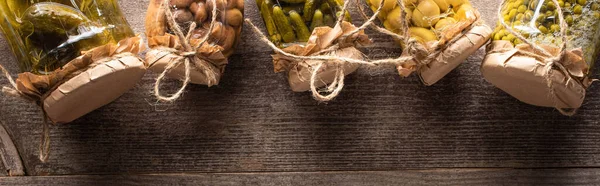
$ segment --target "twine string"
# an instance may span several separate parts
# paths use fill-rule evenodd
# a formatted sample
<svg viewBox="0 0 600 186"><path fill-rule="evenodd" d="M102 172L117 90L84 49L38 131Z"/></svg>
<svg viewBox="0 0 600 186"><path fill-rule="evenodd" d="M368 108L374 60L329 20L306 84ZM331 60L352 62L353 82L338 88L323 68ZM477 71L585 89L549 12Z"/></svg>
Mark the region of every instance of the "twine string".
<svg viewBox="0 0 600 186"><path fill-rule="evenodd" d="M287 60L300 62L309 61L319 61L311 71L310 84L312 94L315 99L322 102L327 102L339 95L345 83L343 83L345 74L343 68L345 64L352 64L368 66L391 65L398 66L413 60L413 56L402 56L397 58L393 58L374 60L364 60L340 56L334 56L335 52L343 47L337 43L325 49L308 56L301 56L289 53L284 51L272 42L265 35L258 27L254 25L250 19L245 19L245 22L251 27L254 32L260 36L260 41L266 44L282 57ZM321 94L322 91L318 91L316 86L319 72L323 69L325 64L334 64L336 70L333 82L325 88L326 95ZM375 18L371 18L356 29L342 36L343 37L348 37L353 35L371 25ZM346 0L341 11L345 13L350 1ZM343 14L337 19L336 27L340 25L343 21ZM383 0L374 15L379 15L379 14L383 6Z"/></svg>
<svg viewBox="0 0 600 186"><path fill-rule="evenodd" d="M576 113L577 109L567 110L559 107L552 79L553 68L555 67L559 69L564 74L567 79L567 82L571 81L571 74L564 66L561 62L566 54L567 42L567 32L568 24L565 22L562 10L557 0L552 0L553 4L555 5L559 20L560 34L562 39L560 46L560 52L555 56L535 43L529 40L521 34L512 29L504 20L502 17L502 7L505 7L508 1L504 0L497 12L499 19L500 24L508 31L512 34L517 38L533 48L538 53L542 54L542 56L537 55L536 57L540 57L545 63L543 67L545 72L544 75L548 90L548 96L554 104L554 108L559 111L562 115L572 116ZM531 54L526 52L521 53L526 55L531 56Z"/></svg>
<svg viewBox="0 0 600 186"><path fill-rule="evenodd" d="M43 130L41 134L39 150L39 158L44 164L48 160L50 152L50 140L49 127L50 123L47 116L46 112L41 104L38 104L41 108L44 120L42 124L43 126ZM18 90L16 83L6 68L0 65L0 69L7 80L8 80L11 87L3 86L1 91L6 94L11 96L25 98L29 98L24 93Z"/></svg>
<svg viewBox="0 0 600 186"><path fill-rule="evenodd" d="M214 28L216 22L217 6L213 6L211 20L208 33L203 36L198 46L194 46L190 43L193 32L197 25L195 22L191 22L188 32L184 35L181 27L177 23L169 5L169 0L164 0L163 6L169 27L177 37L183 48L183 51L178 51L179 58L169 63L158 77L154 86L154 95L159 101L172 102L180 98L191 81L191 72L192 64L197 69L201 70L206 77L208 87L216 84L217 78L212 70L212 66L205 60L201 60L198 56L197 50L209 40L210 34ZM170 72L182 63L184 64L184 75L182 84L178 90L173 94L165 97L161 92L161 84L169 72ZM158 60L173 52L173 50L164 48L159 50L165 51L165 54L157 59ZM216 4L216 0L210 0L214 4Z"/></svg>

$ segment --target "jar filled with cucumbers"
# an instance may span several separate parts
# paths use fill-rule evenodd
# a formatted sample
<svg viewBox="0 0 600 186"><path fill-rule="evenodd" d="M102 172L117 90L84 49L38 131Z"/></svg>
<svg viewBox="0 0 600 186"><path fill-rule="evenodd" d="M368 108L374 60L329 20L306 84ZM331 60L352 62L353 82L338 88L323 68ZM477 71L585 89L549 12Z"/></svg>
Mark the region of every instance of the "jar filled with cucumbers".
<svg viewBox="0 0 600 186"><path fill-rule="evenodd" d="M556 4L551 0L508 0L501 11L505 23L511 27L514 31L518 32L530 41L539 44L544 44L554 46L558 46L563 42L560 33L559 19ZM596 58L598 52L600 41L600 1L596 0L558 0L558 3L563 13L563 18L568 25L567 36L567 49L582 48L585 60L591 67ZM507 31L502 25L498 24L493 33L493 40L503 40L508 41L515 46L523 42Z"/></svg>
<svg viewBox="0 0 600 186"><path fill-rule="evenodd" d="M269 39L274 43L281 47L285 47L292 43L297 44L301 44L307 41L315 28L323 26L334 27L339 16L344 16L344 21L350 21L350 16L348 12L342 13L343 0L256 0L259 9L267 30Z"/></svg>
<svg viewBox="0 0 600 186"><path fill-rule="evenodd" d="M445 29L456 23L467 19L467 14L474 10L469 1L467 0L402 0L406 8L406 19L410 20L409 23L409 33L411 37L422 43L439 40ZM402 35L403 18L401 13L401 9L396 0L383 0L383 6L378 17L383 22L383 26L388 30L398 34ZM382 0L366 0L367 3L372 10L376 11L381 3Z"/></svg>
<svg viewBox="0 0 600 186"><path fill-rule="evenodd" d="M0 13L2 17L0 21L0 27L13 52L16 56L20 67L23 72L30 72L38 74L46 74L62 66L78 56L84 51L109 43L116 43L122 39L135 36L127 22L123 17L116 0L5 0L0 3Z"/></svg>
<svg viewBox="0 0 600 186"><path fill-rule="evenodd" d="M232 55L234 47L239 40L242 26L244 7L244 0L238 0L170 0L169 5L176 21L185 33L189 30L189 26L193 21L198 25L191 35L191 39L200 39L207 34L210 34L209 41L223 47L223 53L227 56ZM212 16L217 16L213 30L209 32ZM217 8L217 15L211 15L213 8ZM174 34L172 30L166 30L170 34Z"/></svg>

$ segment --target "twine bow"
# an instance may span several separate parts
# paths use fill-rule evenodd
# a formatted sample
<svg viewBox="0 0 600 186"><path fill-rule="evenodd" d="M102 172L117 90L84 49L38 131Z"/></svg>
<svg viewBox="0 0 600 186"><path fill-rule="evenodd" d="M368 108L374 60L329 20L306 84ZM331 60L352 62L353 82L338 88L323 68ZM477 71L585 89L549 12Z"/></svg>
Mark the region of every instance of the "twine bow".
<svg viewBox="0 0 600 186"><path fill-rule="evenodd" d="M397 3L401 11L400 12L402 19L401 35L388 30L379 26L373 22L368 23L371 28L379 32L390 36L402 43L404 45L408 55L402 63L405 64L414 61L412 65L416 65L416 70L427 65L436 60L439 56L443 54L448 47L457 42L463 37L467 35L475 35L484 38L486 37L478 33L470 32L461 33L453 37L447 42L435 41L432 45L427 47L418 40L410 36L409 27L410 23L410 19L406 19L407 16L406 7L403 0L397 0ZM411 66L408 70L399 64L398 69L399 73L404 76L408 76L413 70ZM478 15L477 17L468 27L462 30L470 30L474 27L483 24ZM360 14L364 18L368 18L362 6L358 6ZM376 17L381 8L384 3L380 3L379 8L371 17L372 18Z"/></svg>
<svg viewBox="0 0 600 186"><path fill-rule="evenodd" d="M507 1L504 1L498 10L497 15L498 15L500 24L508 31L519 39L533 48L533 50L543 55L541 56L537 54L523 51L518 51L519 53L533 57L543 60L545 64L542 64L545 70L545 74L544 76L547 84L548 90L548 95L552 101L555 106L554 108L563 114L568 116L572 116L577 112L577 108L570 110L566 110L558 106L557 99L554 88L552 78L553 67L558 68L567 78L567 82L572 80L571 74L563 64L561 63L567 51L567 31L568 25L565 21L563 16L562 9L559 4L557 0L552 0L556 8L558 14L561 38L560 51L557 55L553 55L545 49L530 41L521 34L515 31L508 25L507 25L502 17L502 7L505 7Z"/></svg>
<svg viewBox="0 0 600 186"><path fill-rule="evenodd" d="M168 48L160 48L167 52L162 57L158 57L157 60L161 59L170 53L176 53L182 57L169 63L163 71L158 77L155 83L154 92L155 97L160 101L172 102L180 98L183 93L190 82L190 76L192 65L197 69L201 70L205 74L207 81L207 85L211 86L217 83L217 78L211 69L211 65L206 60L208 59L200 59L197 52L200 47L209 40L210 33L214 28L217 12L217 6L213 6L211 22L209 29L209 33L205 34L197 46L193 46L190 42L192 34L197 25L195 22L192 22L186 35L185 36L181 28L177 23L169 5L169 0L165 0L163 6L167 19L167 23L176 36L178 37L179 41L183 47L183 52ZM185 71L182 84L176 93L169 96L164 96L161 94L160 85L163 80L170 71L180 65L183 62ZM210 0L215 4L216 4L216 0Z"/></svg>
<svg viewBox="0 0 600 186"><path fill-rule="evenodd" d="M297 55L286 52L273 43L269 39L258 27L254 25L250 19L245 19L245 22L250 25L254 32L258 34L262 42L266 44L277 53L280 54L288 60L300 62L311 60L320 62L311 70L310 81L310 89L314 98L318 101L325 102L330 101L339 95L344 86L344 80L345 74L343 68L345 63L369 66L390 65L400 65L409 61L413 57L401 57L393 59L371 60L364 60L340 56L335 56L328 54L346 46L340 46L339 42L323 50L308 56ZM317 89L317 85L318 74L325 64L334 64L331 66L335 66L336 70L333 82L325 88L324 92L329 94L324 95ZM349 37L363 30L373 22L383 6L379 6L373 17L369 19L362 25L351 32L345 34L340 37L342 39ZM334 27L340 27L343 22L344 16L339 16L335 26ZM351 1L345 1L341 11L345 13L350 2ZM381 1L381 5L383 5L383 1Z"/></svg>
<svg viewBox="0 0 600 186"><path fill-rule="evenodd" d="M49 74L43 79L50 79L49 82L33 84L43 84L49 86L44 88L45 92L41 93L38 91L36 85L33 85L29 78L36 75L31 74L29 77L28 73L19 75L20 79L18 83L14 80L6 68L0 65L0 70L9 82L10 86L2 86L2 92L8 95L25 99L36 103L42 112L43 116L43 131L41 134L41 139L39 149L39 158L42 162L46 162L48 160L50 153L50 124L57 124L50 119L43 105L43 101L50 96L51 93L68 80L94 67L107 62L128 56L137 56L130 52L125 52L112 55L112 53L117 51L111 51L111 57L104 57L94 62L94 52L88 52L72 61L66 65L60 70L53 72L51 78ZM97 48L100 50L105 50L112 47L106 45ZM139 50L140 47L133 47L127 50ZM70 64L77 60L78 62L87 61L82 63ZM132 42L129 40L124 40L125 43ZM77 65L87 65L84 67L80 67ZM32 88L37 90L29 90ZM125 46L129 46L126 43Z"/></svg>

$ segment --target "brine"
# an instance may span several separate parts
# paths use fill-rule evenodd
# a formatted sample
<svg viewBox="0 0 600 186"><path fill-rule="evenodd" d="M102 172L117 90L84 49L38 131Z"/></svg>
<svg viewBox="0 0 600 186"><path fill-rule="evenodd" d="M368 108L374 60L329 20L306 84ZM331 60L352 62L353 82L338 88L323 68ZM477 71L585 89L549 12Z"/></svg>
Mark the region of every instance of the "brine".
<svg viewBox="0 0 600 186"><path fill-rule="evenodd" d="M93 48L110 43L116 43L123 39L134 36L134 32L130 27L119 8L117 0L30 0L26 1L18 0L5 0L0 3L0 27L13 52L16 56L21 72L31 72L37 74L46 74L61 67L84 52Z"/></svg>

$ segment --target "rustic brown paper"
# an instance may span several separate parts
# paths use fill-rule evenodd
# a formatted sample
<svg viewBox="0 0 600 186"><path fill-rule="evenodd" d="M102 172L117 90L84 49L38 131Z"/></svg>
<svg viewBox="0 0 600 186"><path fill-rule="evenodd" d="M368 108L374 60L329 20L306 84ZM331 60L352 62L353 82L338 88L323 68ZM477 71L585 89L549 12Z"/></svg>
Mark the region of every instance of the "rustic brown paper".
<svg viewBox="0 0 600 186"><path fill-rule="evenodd" d="M62 67L47 75L37 75L29 72L19 74L16 81L17 85L17 89L33 100L41 100L44 109L48 117L55 123L68 123L96 109L113 101L137 83L142 77L146 70L146 66L144 62L138 59L135 55L144 49L140 36L121 40L118 44L107 44L90 50L85 52Z"/></svg>
<svg viewBox="0 0 600 186"><path fill-rule="evenodd" d="M419 76L423 83L428 86L433 85L455 68L466 60L469 56L475 52L489 40L492 30L486 25L478 25L465 32L470 33L464 35L454 43L449 46L436 58L427 65L424 66L419 69Z"/></svg>
<svg viewBox="0 0 600 186"><path fill-rule="evenodd" d="M315 28L306 44L302 45L297 44L286 47L282 50L288 53L300 56L323 55L318 53L336 44L340 46L337 50L323 54L328 55L340 56L364 60L363 54L353 46L360 45L366 45L372 43L366 34L362 31L347 37L342 37L343 35L352 32L358 28L347 22L343 22L334 28L326 27L319 27ZM301 61L290 59L281 54L272 54L275 72L279 72L288 71L288 79L291 89L296 92L301 92L310 90L310 78L313 68L318 64L324 62L311 60ZM321 87L333 82L337 68L338 63L324 63L323 66L317 74L318 78L317 87ZM343 63L342 67L344 70L344 76L354 72L361 65L357 64Z"/></svg>
<svg viewBox="0 0 600 186"><path fill-rule="evenodd" d="M481 21L479 12L474 10L467 13L466 20L447 26L442 32L439 40L413 46L415 49L405 49L400 56L415 56L414 60L409 61L402 65L397 67L399 74L404 77L407 77L414 72L417 72L423 83L428 86L433 85L463 62L472 54L475 52L489 40L492 32L491 28ZM439 54L429 61L424 61L430 54L441 50ZM440 45L444 46L434 51L434 45ZM417 60L421 60L426 65L419 65ZM407 48L404 44L402 48Z"/></svg>
<svg viewBox="0 0 600 186"><path fill-rule="evenodd" d="M146 54L145 59L149 64L149 69L155 72L159 73L163 72L168 64L186 58L180 54L183 49L176 35L166 34L162 36L148 37L148 44L151 49ZM204 43L201 47L198 48L196 56L199 59L213 65L207 65L212 69L210 69L216 76L217 83L213 81L214 85L218 84L221 76L224 71L228 61L227 57L222 53L223 49L217 45L212 45L208 43ZM190 82L196 84L202 84L206 85L208 83L206 76L202 70L196 68L196 65L191 65ZM185 71L184 65L181 64L167 73L169 77L180 79L184 79ZM190 43L194 47L200 45L200 40L196 39L192 39Z"/></svg>
<svg viewBox="0 0 600 186"><path fill-rule="evenodd" d="M514 48L510 42L501 40L490 43L487 48L488 53L485 58L481 67L482 74L486 80L519 100L526 103L538 106L562 108L579 108L583 102L587 88L591 84L591 80L587 76L589 68L583 58L583 54L580 48L567 51L564 58L560 63L569 71L569 74L564 74L562 70L552 69L550 73L550 77L554 91L552 96L549 89L546 78L546 70L543 66L548 63L542 59L538 59L524 55L519 53L519 50L536 53L528 44L520 44ZM556 47L544 45L539 45L553 55L558 55L560 49ZM572 78L568 82L568 77Z"/></svg>
<svg viewBox="0 0 600 186"><path fill-rule="evenodd" d="M160 74L164 71L167 65L173 62L184 58L183 53L185 52L177 36L167 33L167 20L164 7L164 0L151 0L149 5L145 23L146 33L148 40L148 44L151 49L146 55L145 59L150 65L149 69ZM200 48L199 46L201 39L190 39L190 44L194 47L198 47L196 57L204 63L211 63L211 70L215 75L217 82L211 82L214 84L218 84L221 76L228 62L224 54L221 46L204 43ZM190 74L190 82L196 84L208 84L206 76L202 70L192 67ZM183 79L185 72L184 65L179 65L166 74L172 78Z"/></svg>

